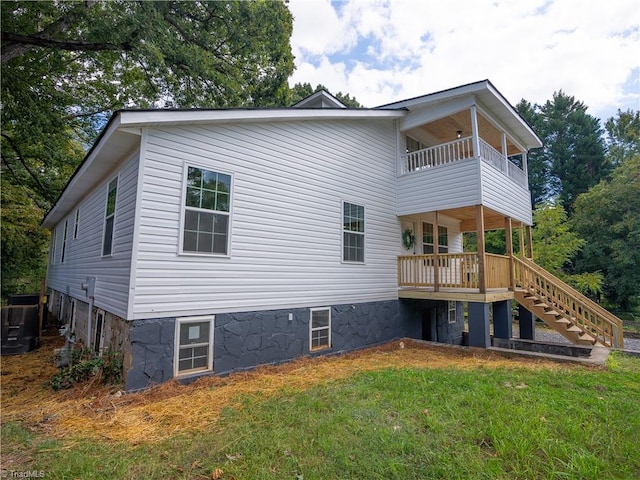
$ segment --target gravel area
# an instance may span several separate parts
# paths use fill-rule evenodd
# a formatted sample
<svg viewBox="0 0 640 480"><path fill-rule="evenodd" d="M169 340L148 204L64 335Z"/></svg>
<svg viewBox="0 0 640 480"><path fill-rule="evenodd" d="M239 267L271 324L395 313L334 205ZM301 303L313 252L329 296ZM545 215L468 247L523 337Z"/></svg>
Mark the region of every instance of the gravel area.
<svg viewBox="0 0 640 480"><path fill-rule="evenodd" d="M549 342L569 344L571 343L560 334L552 330L536 324L536 341L543 342ZM624 349L627 350L640 352L640 339L634 338L630 338L624 337ZM518 324L514 322L512 334L514 338L519 338L519 331Z"/></svg>

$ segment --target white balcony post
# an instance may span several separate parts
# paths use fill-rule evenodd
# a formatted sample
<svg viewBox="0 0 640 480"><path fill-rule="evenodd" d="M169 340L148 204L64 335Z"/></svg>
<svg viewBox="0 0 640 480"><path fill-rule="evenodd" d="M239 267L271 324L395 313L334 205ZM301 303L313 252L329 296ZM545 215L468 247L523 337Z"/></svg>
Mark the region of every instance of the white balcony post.
<svg viewBox="0 0 640 480"><path fill-rule="evenodd" d="M502 152L504 159L504 173L508 175L508 161L507 140L507 136L505 132L502 132Z"/></svg>
<svg viewBox="0 0 640 480"><path fill-rule="evenodd" d="M527 151L523 151L521 152L522 156L522 169L524 173L525 179L525 187L529 188L528 187L529 183L528 182L528 168Z"/></svg>
<svg viewBox="0 0 640 480"><path fill-rule="evenodd" d="M470 109L471 118L472 136L472 141L473 153L474 157L480 157L480 150L479 133L477 115L477 109L476 105L472 105Z"/></svg>

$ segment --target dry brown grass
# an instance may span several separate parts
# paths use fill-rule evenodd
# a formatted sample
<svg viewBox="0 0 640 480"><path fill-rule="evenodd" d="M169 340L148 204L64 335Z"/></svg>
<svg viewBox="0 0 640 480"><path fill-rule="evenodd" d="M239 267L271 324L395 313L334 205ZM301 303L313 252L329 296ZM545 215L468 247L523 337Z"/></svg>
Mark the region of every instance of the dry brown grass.
<svg viewBox="0 0 640 480"><path fill-rule="evenodd" d="M303 357L282 365L261 367L249 372L237 373L223 378L214 376L204 377L189 385L182 385L173 381L133 394L123 394L115 389L89 384L80 385L71 390L55 392L43 385L56 372L51 349L60 345L60 339L45 337L42 347L35 352L2 358L2 421L19 421L31 428L42 430L55 437L91 438L109 441L121 441L133 444L159 441L180 433L214 429L222 410L227 407L240 408L240 399L246 395L263 398L277 394L284 388L292 390L303 390L322 383L346 378L359 372L391 368L440 368L473 369L487 368L568 369L577 367L540 360L506 358L499 354L484 350L438 347L404 339L402 349L397 341L381 346L339 356L315 358Z"/></svg>

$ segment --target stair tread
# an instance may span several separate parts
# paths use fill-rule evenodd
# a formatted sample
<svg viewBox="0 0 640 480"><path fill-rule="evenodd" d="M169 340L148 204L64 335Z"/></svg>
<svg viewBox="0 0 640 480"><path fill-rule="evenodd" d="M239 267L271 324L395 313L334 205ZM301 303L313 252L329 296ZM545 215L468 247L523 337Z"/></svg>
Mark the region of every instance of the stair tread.
<svg viewBox="0 0 640 480"><path fill-rule="evenodd" d="M544 314L549 315L557 316L561 316L562 315L558 312L554 310L548 310L550 311L545 311Z"/></svg>
<svg viewBox="0 0 640 480"><path fill-rule="evenodd" d="M571 325L572 323L571 321L563 317L556 319L554 323L561 324Z"/></svg>
<svg viewBox="0 0 640 480"><path fill-rule="evenodd" d="M568 330L566 331L572 332L576 332L583 333L583 331L581 328L574 325L572 325L566 329Z"/></svg>

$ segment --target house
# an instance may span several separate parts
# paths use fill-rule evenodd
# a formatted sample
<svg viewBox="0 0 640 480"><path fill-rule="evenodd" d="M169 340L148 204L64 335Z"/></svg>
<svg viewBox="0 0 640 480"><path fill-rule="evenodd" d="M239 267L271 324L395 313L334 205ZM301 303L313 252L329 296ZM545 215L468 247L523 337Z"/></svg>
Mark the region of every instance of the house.
<svg viewBox="0 0 640 480"><path fill-rule="evenodd" d="M349 109L323 90L287 109L121 110L114 114L42 224L52 231L47 284L50 310L67 323L74 340L100 352L108 349L123 351L127 390L138 389L170 379L229 372L306 355L342 352L405 337L461 344L464 326L462 302L468 302L470 345L489 347L489 307L492 303L495 335L510 338L512 299L522 303L521 335L533 337L533 313L576 342L622 345L616 319L532 263L530 232L532 217L527 179L527 151L542 146L539 138L491 83L486 80L370 109ZM484 254L484 231L499 228L519 230L519 249L508 242L505 255ZM477 231L478 252L463 252L463 232Z"/></svg>

